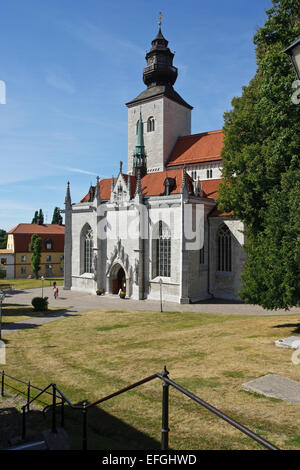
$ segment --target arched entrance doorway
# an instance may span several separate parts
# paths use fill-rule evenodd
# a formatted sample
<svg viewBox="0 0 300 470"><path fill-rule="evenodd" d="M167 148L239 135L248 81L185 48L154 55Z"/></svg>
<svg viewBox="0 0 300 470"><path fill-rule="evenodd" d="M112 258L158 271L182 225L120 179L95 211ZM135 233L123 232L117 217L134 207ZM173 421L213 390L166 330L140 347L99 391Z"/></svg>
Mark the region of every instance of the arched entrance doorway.
<svg viewBox="0 0 300 470"><path fill-rule="evenodd" d="M124 270L121 265L117 264L114 268L112 273L111 276L111 283L112 281L111 288L111 293L114 294L118 294L120 289L126 292L126 275Z"/></svg>

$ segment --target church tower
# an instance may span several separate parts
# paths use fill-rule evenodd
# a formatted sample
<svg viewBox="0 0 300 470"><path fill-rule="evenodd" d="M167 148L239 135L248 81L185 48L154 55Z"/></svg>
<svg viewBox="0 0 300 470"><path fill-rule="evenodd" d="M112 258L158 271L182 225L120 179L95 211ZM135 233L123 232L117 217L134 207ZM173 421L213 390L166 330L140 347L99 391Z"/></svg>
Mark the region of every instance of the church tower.
<svg viewBox="0 0 300 470"><path fill-rule="evenodd" d="M147 64L143 72L143 80L147 88L133 100L127 103L128 111L128 174L134 174L134 159L137 136L139 132L140 116L143 116L144 143L147 156L147 172L163 171L178 137L191 134L191 106L183 100L173 87L178 75L178 70L173 64L174 55L168 47L168 41L163 37L159 21L159 31L152 43L150 51L146 53Z"/></svg>

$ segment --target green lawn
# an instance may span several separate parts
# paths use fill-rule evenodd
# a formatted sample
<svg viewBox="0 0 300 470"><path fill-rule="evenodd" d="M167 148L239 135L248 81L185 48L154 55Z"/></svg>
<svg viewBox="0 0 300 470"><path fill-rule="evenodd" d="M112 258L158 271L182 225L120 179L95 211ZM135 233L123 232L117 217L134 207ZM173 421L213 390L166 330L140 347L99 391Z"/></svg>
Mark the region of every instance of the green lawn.
<svg viewBox="0 0 300 470"><path fill-rule="evenodd" d="M16 290L24 290L34 288L42 287L42 283L41 279L13 279L11 280L0 280L0 290L3 289L12 288ZM64 279L60 277L61 278L46 278L44 281L44 287L50 286L50 281L52 286L54 280L55 282L56 280L57 285L63 285L64 281Z"/></svg>
<svg viewBox="0 0 300 470"><path fill-rule="evenodd" d="M166 363L172 379L269 440L280 448L289 449L300 449L299 406L242 391L242 383L269 373L279 374L298 381L300 368L291 362L291 351L274 347L274 340L299 333L299 316L250 317L167 312L163 313L154 312L90 311L79 315L61 319L38 328L12 333L7 337L7 373L41 387L54 382L74 404L86 399L91 402L155 372L161 371ZM162 385L158 379L107 402L89 414L89 448L108 449L159 448L161 422L161 401ZM170 389L170 446L175 449L260 449L259 445L177 392ZM75 447L80 448L81 416L67 411L67 429L70 433Z"/></svg>

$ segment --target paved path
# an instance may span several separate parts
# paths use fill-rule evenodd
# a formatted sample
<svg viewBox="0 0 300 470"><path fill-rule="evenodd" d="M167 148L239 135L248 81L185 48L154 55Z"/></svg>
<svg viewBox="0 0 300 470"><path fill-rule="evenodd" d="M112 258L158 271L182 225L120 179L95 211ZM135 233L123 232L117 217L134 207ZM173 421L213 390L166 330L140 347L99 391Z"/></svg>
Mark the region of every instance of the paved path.
<svg viewBox="0 0 300 470"><path fill-rule="evenodd" d="M129 299L123 300L116 296L99 296L80 292L63 290L62 285L59 289L59 298L54 300L52 287L44 287L44 296L49 296L49 305L62 308L62 311L54 314L48 313L46 317L32 318L15 324L8 330L22 329L21 324L24 328L37 326L46 322L55 320L60 317L77 314L84 311L98 309L121 310L141 310L160 311L160 302L151 300L140 301ZM244 304L237 302L213 299L195 304L182 305L172 302L163 302L163 308L165 311L190 312L220 314L247 315L283 315L300 314L300 308L294 308L287 312L284 310L273 311L265 310L258 306ZM30 305L33 297L37 296L41 296L41 289L18 290L9 291L5 299L5 303L25 305Z"/></svg>

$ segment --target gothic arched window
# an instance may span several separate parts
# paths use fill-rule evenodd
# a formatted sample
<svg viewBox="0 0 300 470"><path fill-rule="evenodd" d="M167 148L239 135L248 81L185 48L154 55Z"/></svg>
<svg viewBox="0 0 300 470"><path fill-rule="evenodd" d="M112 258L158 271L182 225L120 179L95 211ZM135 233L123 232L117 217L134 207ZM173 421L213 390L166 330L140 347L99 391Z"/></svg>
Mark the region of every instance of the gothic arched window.
<svg viewBox="0 0 300 470"><path fill-rule="evenodd" d="M155 122L154 117L149 117L147 121L147 132L151 132L155 130Z"/></svg>
<svg viewBox="0 0 300 470"><path fill-rule="evenodd" d="M171 276L171 238L170 231L167 225L161 221L159 221L158 230L158 237L156 241L156 276L169 277Z"/></svg>
<svg viewBox="0 0 300 470"><path fill-rule="evenodd" d="M217 240L217 246L218 252L217 267L218 271L228 272L232 272L232 261L231 238L231 234L229 228L224 224L218 229Z"/></svg>
<svg viewBox="0 0 300 470"><path fill-rule="evenodd" d="M138 135L139 121L139 119L136 124L136 135Z"/></svg>
<svg viewBox="0 0 300 470"><path fill-rule="evenodd" d="M93 232L89 225L87 226L83 232L82 236L83 240L83 272L88 273L92 273L93 271Z"/></svg>

